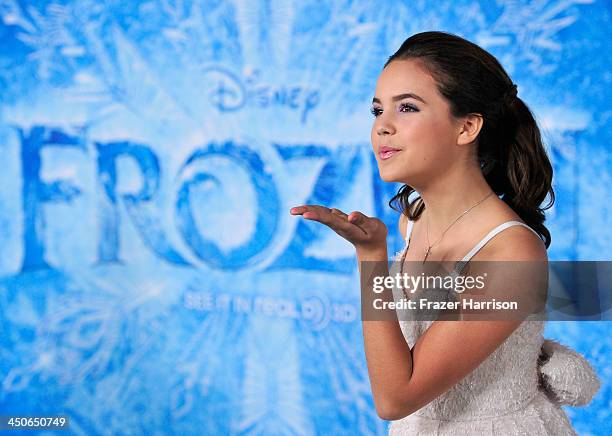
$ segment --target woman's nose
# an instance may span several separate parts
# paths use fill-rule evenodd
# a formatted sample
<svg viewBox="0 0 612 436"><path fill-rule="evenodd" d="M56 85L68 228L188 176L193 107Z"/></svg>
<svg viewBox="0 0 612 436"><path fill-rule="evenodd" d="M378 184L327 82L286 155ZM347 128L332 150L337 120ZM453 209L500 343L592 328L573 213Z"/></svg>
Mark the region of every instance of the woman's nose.
<svg viewBox="0 0 612 436"><path fill-rule="evenodd" d="M391 125L387 124L381 124L376 130L377 134L380 136L387 134L391 134L395 131L394 130Z"/></svg>

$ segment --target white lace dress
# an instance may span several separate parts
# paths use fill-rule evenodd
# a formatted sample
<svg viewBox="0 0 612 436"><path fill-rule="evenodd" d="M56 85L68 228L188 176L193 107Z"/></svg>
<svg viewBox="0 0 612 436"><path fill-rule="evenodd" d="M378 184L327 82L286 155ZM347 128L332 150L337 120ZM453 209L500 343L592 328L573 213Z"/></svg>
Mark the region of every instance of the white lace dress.
<svg viewBox="0 0 612 436"><path fill-rule="evenodd" d="M572 350L553 341L546 340L542 337L544 321L526 320L480 365L452 388L419 410L402 419L389 422L389 435L572 435L576 434L560 405L583 405L588 403L600 386L600 381L584 357ZM401 330L411 349L417 340L435 321L400 321ZM463 265L496 234L508 227L515 225L527 225L517 221L509 221L492 230L458 265ZM409 220L405 248L394 259L390 274L398 273L400 261L408 245L413 222ZM396 300L402 297L401 291L396 288L394 292Z"/></svg>

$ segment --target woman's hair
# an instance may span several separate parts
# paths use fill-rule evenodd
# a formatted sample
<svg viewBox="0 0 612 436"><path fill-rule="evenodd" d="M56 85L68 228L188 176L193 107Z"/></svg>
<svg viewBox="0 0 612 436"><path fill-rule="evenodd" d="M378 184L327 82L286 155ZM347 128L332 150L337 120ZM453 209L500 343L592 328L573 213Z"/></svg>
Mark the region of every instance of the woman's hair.
<svg viewBox="0 0 612 436"><path fill-rule="evenodd" d="M439 91L449 102L452 115L458 118L474 112L483 116L483 126L477 138L477 155L484 177L494 192L518 214L522 220L539 234L548 249L551 241L550 233L544 225L545 218L544 211L554 205L555 197L552 187L553 169L543 145L540 131L531 112L525 103L516 95L517 89L504 69L495 57L474 43L452 34L441 32L423 32L409 37L387 61L385 67L394 60L417 59L435 80ZM409 196L416 190L405 183L389 202L390 207L403 213L411 220L418 219L425 206L420 196L409 201ZM540 207L548 193L551 198L546 206ZM399 205L399 209L393 206L396 201Z"/></svg>

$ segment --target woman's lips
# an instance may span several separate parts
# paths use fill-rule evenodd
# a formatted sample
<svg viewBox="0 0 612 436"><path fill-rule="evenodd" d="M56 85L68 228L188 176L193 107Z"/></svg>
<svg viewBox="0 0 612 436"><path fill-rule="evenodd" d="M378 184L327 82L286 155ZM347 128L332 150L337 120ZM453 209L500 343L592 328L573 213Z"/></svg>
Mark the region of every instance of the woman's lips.
<svg viewBox="0 0 612 436"><path fill-rule="evenodd" d="M379 153L378 153L381 160L385 160L390 158L402 150L390 147L384 146L379 149Z"/></svg>

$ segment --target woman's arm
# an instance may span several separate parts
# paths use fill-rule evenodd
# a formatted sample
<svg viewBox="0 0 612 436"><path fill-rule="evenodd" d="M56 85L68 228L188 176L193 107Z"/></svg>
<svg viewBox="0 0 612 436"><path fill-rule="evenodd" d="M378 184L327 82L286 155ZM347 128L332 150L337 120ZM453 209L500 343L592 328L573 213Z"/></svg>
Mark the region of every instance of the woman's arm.
<svg viewBox="0 0 612 436"><path fill-rule="evenodd" d="M479 366L494 350L504 342L521 323L520 319L509 320L465 321L435 321L425 333L421 335L412 349L408 353L406 343L396 323L385 322L363 321L365 346L371 383L378 414L382 419L395 420L405 417L418 410L449 389ZM479 258L489 261L546 261L546 249L542 242L528 230L518 226L497 235L479 254ZM494 288L504 289L492 284ZM517 272L508 272L511 276ZM498 278L504 282L503 276Z"/></svg>
<svg viewBox="0 0 612 436"><path fill-rule="evenodd" d="M449 389L475 369L481 363L520 325L521 320L497 321L435 321L425 333L420 336L412 350L406 343L397 320L389 321L362 321L367 366L374 400L378 415L385 420L397 420L409 415L424 406ZM517 226L499 234L479 252L479 257L487 260L536 261L546 260L546 251L542 242L526 229ZM379 243L364 244L356 243L349 238L358 234L344 224L353 222L348 218L345 223L338 222L343 218L328 216L324 209L302 209L314 212L307 217L331 226L337 233L348 235L347 239L355 244L359 261L387 261L386 244L384 250ZM377 220L353 213L347 215L360 224L362 229L373 229L378 223L369 220ZM341 233L334 226L341 226ZM300 206L309 208L314 206Z"/></svg>
<svg viewBox="0 0 612 436"><path fill-rule="evenodd" d="M389 320L362 320L364 347L372 393L377 413L382 419L395 419L391 416L401 399L401 392L399 388L410 381L412 374L412 357L410 348L404 338L397 319ZM361 271L362 262L373 261L378 269L375 273L376 276L389 276L386 251L382 254L376 255L366 251L358 251L357 256ZM361 283L362 290L368 293L372 292L372 283ZM362 279L370 274L365 275L360 272Z"/></svg>

